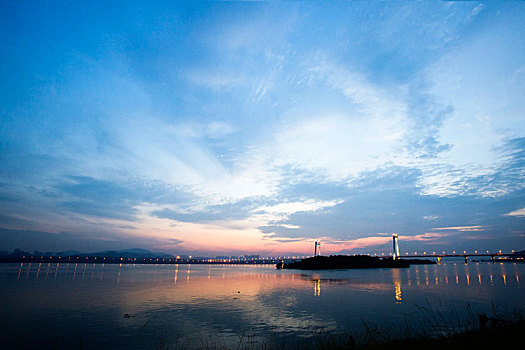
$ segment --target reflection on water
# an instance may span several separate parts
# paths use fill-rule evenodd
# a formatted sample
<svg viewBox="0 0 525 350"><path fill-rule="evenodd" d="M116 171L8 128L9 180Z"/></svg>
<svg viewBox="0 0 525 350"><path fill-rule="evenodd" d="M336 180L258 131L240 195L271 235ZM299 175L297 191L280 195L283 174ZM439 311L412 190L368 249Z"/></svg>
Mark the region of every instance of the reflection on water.
<svg viewBox="0 0 525 350"><path fill-rule="evenodd" d="M415 328L422 319L418 306L430 302L443 308L443 315L467 313L467 303L473 310L489 312L494 304L511 310L522 307L524 303L520 277L525 271L524 264L495 264L487 263L424 265L401 269L307 271L277 270L272 266L192 265L141 265L24 263L26 264L0 264L0 288L1 332L7 344L19 344L20 340L29 347L47 342L62 342L65 348L68 342L78 343L80 338L84 348L109 347L116 348L157 347L161 338L168 343L184 339L190 343L187 348L202 347L202 339L226 347L235 345L241 334L249 334L252 341L261 341L268 336L288 342L297 342L316 334L321 329L333 332L358 329L364 321L381 324L393 324L408 317Z"/></svg>
<svg viewBox="0 0 525 350"><path fill-rule="evenodd" d="M402 299L401 284L401 279L399 269L392 269L392 274L394 286L394 291L396 302L397 303L401 303Z"/></svg>
<svg viewBox="0 0 525 350"><path fill-rule="evenodd" d="M314 279L314 296L320 296L321 281L320 279L316 279L315 281Z"/></svg>
<svg viewBox="0 0 525 350"><path fill-rule="evenodd" d="M402 300L401 286L399 282L398 281L394 281L394 283L395 297L396 301L401 302Z"/></svg>

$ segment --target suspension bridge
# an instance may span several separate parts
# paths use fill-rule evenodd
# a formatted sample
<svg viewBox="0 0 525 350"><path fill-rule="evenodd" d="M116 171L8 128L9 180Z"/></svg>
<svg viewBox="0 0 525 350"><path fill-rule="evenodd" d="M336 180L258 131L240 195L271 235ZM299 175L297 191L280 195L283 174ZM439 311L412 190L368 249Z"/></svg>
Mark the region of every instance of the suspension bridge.
<svg viewBox="0 0 525 350"><path fill-rule="evenodd" d="M393 234L392 239L392 247L390 252L377 254L378 253L368 255L395 259L406 258L436 258L439 265L443 258L463 258L466 264L468 263L468 259L474 257L488 257L491 261L495 262L496 258L515 257L514 250L510 253L503 253L500 249L496 252L491 252L487 250L484 252L475 251L471 252L464 251L460 252L455 251L449 252L444 251L440 252L432 251L432 252L413 250L413 253L407 251L403 254L400 254L399 243L399 239L397 234ZM315 243L315 248L314 255L320 255L320 249L321 243L319 239Z"/></svg>

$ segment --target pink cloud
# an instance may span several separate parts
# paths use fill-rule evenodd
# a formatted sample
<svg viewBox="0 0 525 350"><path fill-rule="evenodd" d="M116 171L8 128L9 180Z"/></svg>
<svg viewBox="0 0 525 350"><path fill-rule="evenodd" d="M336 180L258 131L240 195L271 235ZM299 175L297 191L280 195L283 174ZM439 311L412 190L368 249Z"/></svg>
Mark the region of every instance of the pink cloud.
<svg viewBox="0 0 525 350"><path fill-rule="evenodd" d="M449 235L448 233L425 233L421 234L412 236L400 236L399 238L402 242L402 240L407 241L427 241L439 239Z"/></svg>

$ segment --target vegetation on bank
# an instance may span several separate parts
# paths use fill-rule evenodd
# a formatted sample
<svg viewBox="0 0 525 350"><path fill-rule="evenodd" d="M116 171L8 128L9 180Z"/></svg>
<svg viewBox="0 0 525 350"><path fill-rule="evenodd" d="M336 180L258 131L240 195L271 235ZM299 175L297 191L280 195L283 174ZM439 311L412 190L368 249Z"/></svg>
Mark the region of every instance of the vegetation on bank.
<svg viewBox="0 0 525 350"><path fill-rule="evenodd" d="M329 336L321 340L313 349L330 350L387 350L391 349L402 350L431 350L474 349L521 348L523 341L523 333L525 330L525 319L521 318L513 321L489 319L484 315L480 315L480 325L472 329L438 335L425 334L417 336L409 336L397 339L384 335L376 329L368 329L366 333L360 336L347 336L346 339L342 338L330 338Z"/></svg>

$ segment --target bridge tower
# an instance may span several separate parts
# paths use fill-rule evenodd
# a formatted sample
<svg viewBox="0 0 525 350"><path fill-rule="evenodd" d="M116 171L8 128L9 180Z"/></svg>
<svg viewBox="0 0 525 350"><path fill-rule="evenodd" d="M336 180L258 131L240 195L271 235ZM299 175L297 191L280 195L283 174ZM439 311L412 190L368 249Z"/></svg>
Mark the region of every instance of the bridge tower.
<svg viewBox="0 0 525 350"><path fill-rule="evenodd" d="M393 234L393 259L396 260L399 258L399 249L398 240L398 236L397 234Z"/></svg>
<svg viewBox="0 0 525 350"><path fill-rule="evenodd" d="M318 239L315 243L314 256L320 256L321 254L321 243Z"/></svg>

